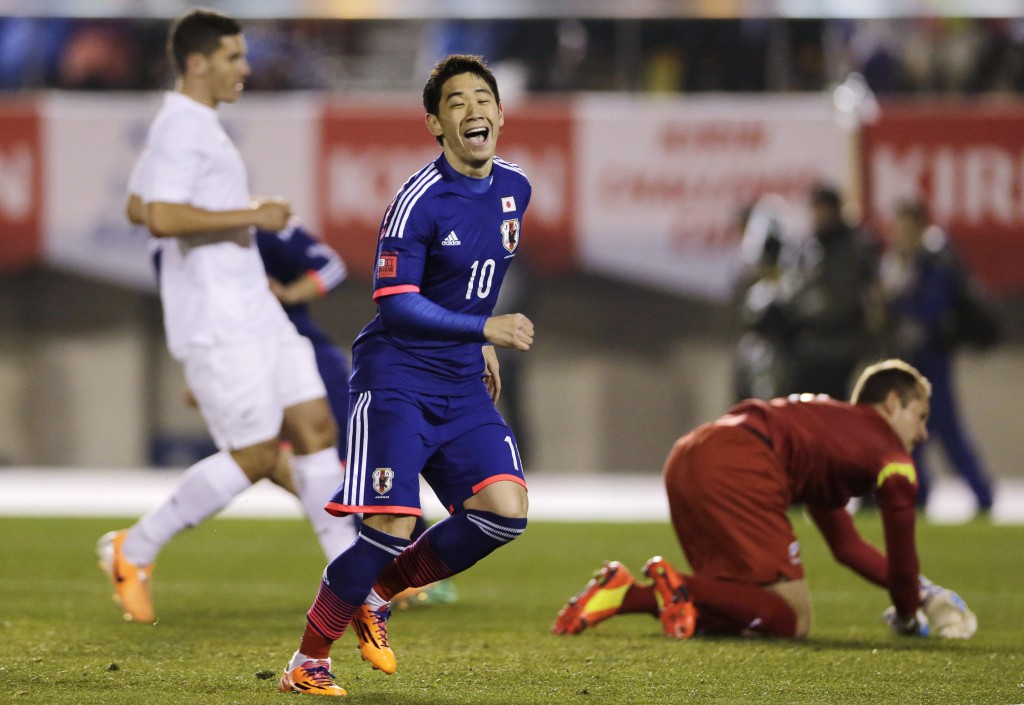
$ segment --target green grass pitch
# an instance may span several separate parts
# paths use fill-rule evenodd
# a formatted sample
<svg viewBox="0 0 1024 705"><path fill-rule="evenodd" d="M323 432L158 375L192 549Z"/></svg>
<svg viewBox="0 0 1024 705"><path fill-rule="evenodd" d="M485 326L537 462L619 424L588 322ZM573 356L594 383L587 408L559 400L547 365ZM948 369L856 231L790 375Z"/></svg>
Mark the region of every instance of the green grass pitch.
<svg viewBox="0 0 1024 705"><path fill-rule="evenodd" d="M808 642L702 639L676 643L661 636L656 620L642 615L623 616L576 637L554 637L547 631L564 600L579 590L603 559L620 559L636 572L655 552L681 564L681 553L667 524L587 524L534 522L522 538L455 579L460 598L456 605L396 611L389 629L399 662L398 674L386 677L360 661L350 633L334 649L334 671L354 703L403 705L585 703L932 704L1024 704L1024 592L1021 588L1024 527L995 526L983 520L960 526L919 525L918 541L925 574L959 591L978 615L980 627L974 640L901 639L889 634L879 618L888 601L884 593L833 563L815 529L794 513L816 609L816 625ZM306 523L288 520L214 520L177 538L161 555L155 574L156 627L122 623L93 555L94 542L102 532L125 525L124 520L0 518L0 703L179 704L282 703L310 697L276 694L277 676L296 645L323 566L320 554ZM869 513L857 520L871 540L879 540L878 516Z"/></svg>

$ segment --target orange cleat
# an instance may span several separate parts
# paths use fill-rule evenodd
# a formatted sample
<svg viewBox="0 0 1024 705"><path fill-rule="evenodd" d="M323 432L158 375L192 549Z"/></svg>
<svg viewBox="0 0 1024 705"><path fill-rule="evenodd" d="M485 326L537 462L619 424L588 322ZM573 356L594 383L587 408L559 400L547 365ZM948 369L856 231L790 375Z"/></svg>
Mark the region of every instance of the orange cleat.
<svg viewBox="0 0 1024 705"><path fill-rule="evenodd" d="M114 599L121 606L125 621L149 624L157 622L152 606L151 585L154 564L139 566L128 561L123 557L122 546L127 535L127 531L112 531L101 537L96 545L100 568L106 572L111 579L114 589Z"/></svg>
<svg viewBox="0 0 1024 705"><path fill-rule="evenodd" d="M656 595L661 605L659 615L665 634L676 639L690 639L695 631L698 612L689 594L684 577L670 564L660 556L655 556L648 561L644 568L645 575L653 580Z"/></svg>
<svg viewBox="0 0 1024 705"><path fill-rule="evenodd" d="M634 579L627 567L617 561L606 562L579 594L572 598L559 613L552 627L553 634L577 634L617 614L627 592L634 583Z"/></svg>
<svg viewBox="0 0 1024 705"><path fill-rule="evenodd" d="M390 616L390 607L386 605L376 610L372 610L367 604L363 604L355 614L352 621L359 643L362 659L370 662L374 669L379 670L388 675L396 673L397 668L397 661L395 655L388 642L387 621Z"/></svg>
<svg viewBox="0 0 1024 705"><path fill-rule="evenodd" d="M299 666L290 670L286 669L283 673L279 682L278 690L282 693L289 693L293 692L311 695L336 696L347 696L347 691L336 684L335 678L329 669L331 664L330 659L307 660Z"/></svg>

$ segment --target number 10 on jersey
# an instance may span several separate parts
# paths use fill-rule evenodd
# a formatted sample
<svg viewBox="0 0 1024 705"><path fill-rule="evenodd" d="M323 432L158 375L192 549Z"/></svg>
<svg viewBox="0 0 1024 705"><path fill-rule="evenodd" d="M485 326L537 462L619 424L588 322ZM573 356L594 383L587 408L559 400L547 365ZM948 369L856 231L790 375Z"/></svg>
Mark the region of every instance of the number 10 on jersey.
<svg viewBox="0 0 1024 705"><path fill-rule="evenodd" d="M476 296L481 299L485 298L489 295L493 281L495 266L495 261L492 259L487 259L481 264L480 260L474 261L471 266L471 271L469 281L467 288L466 299L472 300L474 292L474 286L476 286Z"/></svg>

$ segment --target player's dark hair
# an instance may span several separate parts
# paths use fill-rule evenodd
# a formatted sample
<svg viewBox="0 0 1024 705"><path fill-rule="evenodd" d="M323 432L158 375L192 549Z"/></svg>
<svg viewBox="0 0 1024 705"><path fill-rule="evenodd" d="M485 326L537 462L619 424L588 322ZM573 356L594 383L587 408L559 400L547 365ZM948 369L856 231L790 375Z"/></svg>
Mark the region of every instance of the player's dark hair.
<svg viewBox="0 0 1024 705"><path fill-rule="evenodd" d="M446 81L455 76L465 73L470 73L479 77L486 82L493 94L496 102L501 103L496 79L484 60L481 56L462 54L454 54L446 57L437 62L430 74L423 88L423 106L427 113L435 116L439 114L442 87ZM440 135L436 139L439 144L443 144L443 139Z"/></svg>
<svg viewBox="0 0 1024 705"><path fill-rule="evenodd" d="M851 404L875 404L884 402L890 392L895 391L904 406L916 398L927 398L931 393L931 384L916 368L899 359L890 359L872 365L865 369L856 384L851 397Z"/></svg>
<svg viewBox="0 0 1024 705"><path fill-rule="evenodd" d="M219 48L222 37L241 34L241 26L236 20L224 14L204 8L196 8L177 18L170 28L167 43L168 57L177 74L182 76L186 71L187 56L197 52L205 56L210 56Z"/></svg>

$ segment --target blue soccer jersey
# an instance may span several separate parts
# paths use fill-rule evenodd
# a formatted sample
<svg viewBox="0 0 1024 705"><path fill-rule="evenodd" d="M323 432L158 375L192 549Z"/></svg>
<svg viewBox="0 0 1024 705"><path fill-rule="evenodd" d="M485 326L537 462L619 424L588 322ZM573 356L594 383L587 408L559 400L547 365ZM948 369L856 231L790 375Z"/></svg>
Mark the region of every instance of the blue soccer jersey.
<svg viewBox="0 0 1024 705"><path fill-rule="evenodd" d="M281 231L271 231L257 230L255 239L268 276L286 285L290 284L309 273L315 278L323 295L332 291L346 278L347 270L343 261L333 249L308 233L303 227L294 224ZM322 341L329 342L328 338L313 321L307 303L284 306L286 312L300 334L316 343Z"/></svg>
<svg viewBox="0 0 1024 705"><path fill-rule="evenodd" d="M479 190L451 168L443 154L408 180L386 210L380 230L374 281L374 299L405 293L417 293L448 311L482 317L491 317L504 275L519 251L523 215L530 201L531 185L519 167L495 157L489 186ZM388 330L378 314L359 334L353 346L353 373L350 387L355 392L377 389L404 389L430 394L454 396L473 393L481 383L484 368L480 346L486 342L481 333L478 340L458 341L413 337Z"/></svg>
<svg viewBox="0 0 1024 705"><path fill-rule="evenodd" d="M255 239L267 274L286 286L308 274L314 276L322 295L332 291L346 278L347 270L343 260L332 248L316 238L299 225L293 224L281 231L257 230ZM313 320L308 303L282 306L298 332L312 342L318 370L324 383L330 408L338 427L338 452L343 461L346 456L348 404L349 400L348 381L350 370L346 356Z"/></svg>

